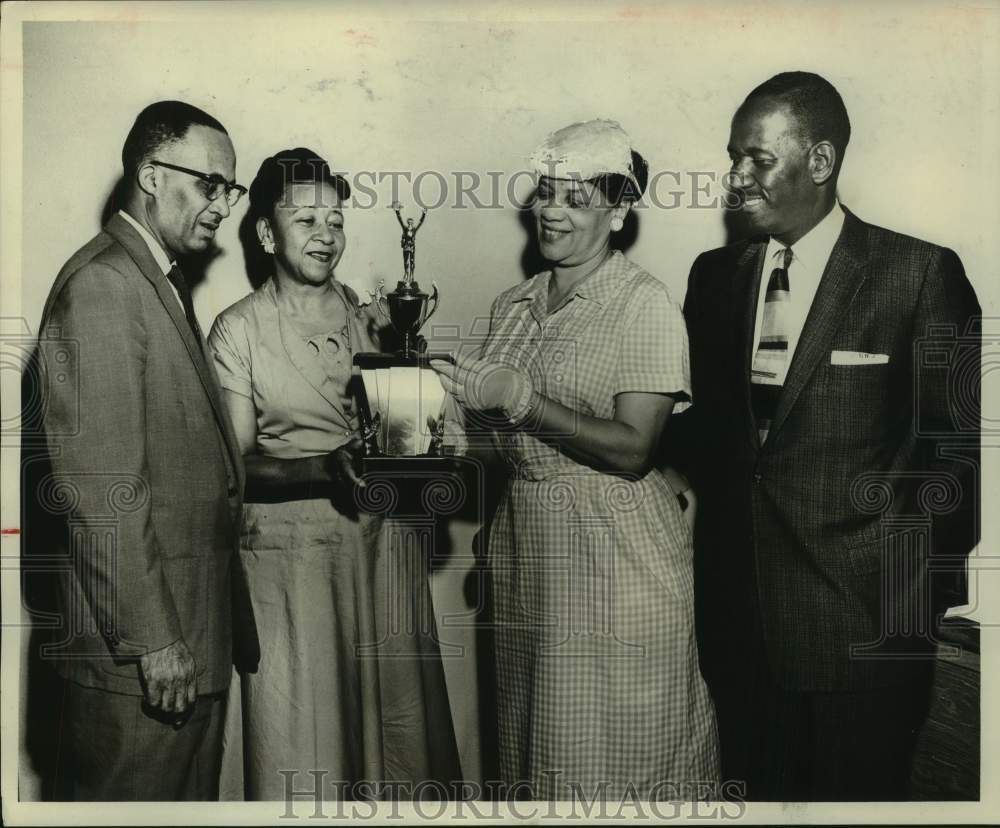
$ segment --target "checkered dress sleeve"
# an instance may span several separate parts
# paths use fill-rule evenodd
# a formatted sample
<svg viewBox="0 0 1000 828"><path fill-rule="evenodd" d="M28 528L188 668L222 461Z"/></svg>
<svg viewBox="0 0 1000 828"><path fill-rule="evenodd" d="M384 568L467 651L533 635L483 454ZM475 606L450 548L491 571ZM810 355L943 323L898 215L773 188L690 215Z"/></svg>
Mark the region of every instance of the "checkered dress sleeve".
<svg viewBox="0 0 1000 828"><path fill-rule="evenodd" d="M681 309L672 299L666 287L645 272L636 282L636 287L626 307L621 331L622 337L620 356L614 393L639 392L668 394L675 399L674 412L679 412L691 405L691 387L687 332Z"/></svg>

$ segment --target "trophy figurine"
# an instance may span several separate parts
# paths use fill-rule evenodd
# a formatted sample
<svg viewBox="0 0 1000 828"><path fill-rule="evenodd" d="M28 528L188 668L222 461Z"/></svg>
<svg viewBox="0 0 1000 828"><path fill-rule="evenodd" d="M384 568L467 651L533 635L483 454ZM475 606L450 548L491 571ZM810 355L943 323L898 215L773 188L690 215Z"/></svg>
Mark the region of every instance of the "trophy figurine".
<svg viewBox="0 0 1000 828"><path fill-rule="evenodd" d="M384 280L373 295L375 307L400 336L400 348L394 353L357 353L353 362L360 370L362 380L358 388L358 407L362 420L365 469L396 470L422 468L446 460L441 455L441 413L445 395L440 380L429 364L431 359L453 360L451 354L428 354L418 331L437 310L439 298L437 286L432 282L433 294L423 292L414 278L416 235L426 219L426 208L418 221L403 218L400 203L391 204L402 231L403 275L392 292L385 292ZM439 421L439 426L432 431L428 419Z"/></svg>
<svg viewBox="0 0 1000 828"><path fill-rule="evenodd" d="M417 333L438 308L438 288L432 281L433 294L429 295L421 291L419 284L414 279L416 243L416 235L426 218L426 208L424 208L419 222L415 226L412 218L403 221L400 202L394 202L392 206L403 232L401 237L404 271L402 280L398 281L394 291L386 294L383 283L379 285L375 298L379 310L399 334L402 340L400 354L408 357L420 350L417 346Z"/></svg>
<svg viewBox="0 0 1000 828"><path fill-rule="evenodd" d="M413 218L408 219L404 222L401 213L402 205L398 202L394 202L392 206L394 210L399 224L403 231L401 239L401 246L403 251L404 267L404 282L408 284L413 281L415 266L415 238L418 231L426 218L427 209L422 207L422 214L419 222L414 227Z"/></svg>

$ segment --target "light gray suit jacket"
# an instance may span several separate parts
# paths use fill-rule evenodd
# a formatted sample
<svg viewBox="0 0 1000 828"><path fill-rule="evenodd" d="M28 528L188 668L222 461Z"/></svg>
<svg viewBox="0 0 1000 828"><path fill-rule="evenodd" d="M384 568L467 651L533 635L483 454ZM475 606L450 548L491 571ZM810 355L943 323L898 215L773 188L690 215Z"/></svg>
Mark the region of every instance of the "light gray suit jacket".
<svg viewBox="0 0 1000 828"><path fill-rule="evenodd" d="M43 419L52 472L38 490L42 508L65 519L69 559L58 590L63 627L44 655L61 674L88 686L141 695L136 657L184 638L196 661L199 694L227 688L233 663L234 593L237 601L237 651L257 638L244 598L236 551L244 477L241 456L215 376L170 286L140 235L118 215L64 266L52 287L43 315L38 346L45 393Z"/></svg>

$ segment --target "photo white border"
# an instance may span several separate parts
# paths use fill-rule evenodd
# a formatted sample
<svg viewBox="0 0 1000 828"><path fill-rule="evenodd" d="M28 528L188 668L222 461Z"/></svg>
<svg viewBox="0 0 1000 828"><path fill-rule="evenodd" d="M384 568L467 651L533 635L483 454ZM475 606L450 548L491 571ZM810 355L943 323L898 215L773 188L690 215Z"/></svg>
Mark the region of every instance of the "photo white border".
<svg viewBox="0 0 1000 828"><path fill-rule="evenodd" d="M22 86L21 23L28 21L184 21L229 19L230 15L272 17L278 22L298 8L312 9L313 3L234 2L3 3L0 39L0 306L3 319L20 319ZM18 773L19 610L20 596L16 567L19 545L17 535L5 534L0 541L0 598L4 610L0 678L3 759L0 772L5 825L59 825L82 824L125 825L226 825L291 824L279 816L285 807L279 803L142 804L17 803ZM984 627L980 633L984 668L981 675L982 725L981 803L837 803L781 804L749 803L740 821L748 824L905 823L923 824L982 823L1000 820L1000 787L997 783L1000 741L996 628ZM537 1L521 3L368 2L355 4L351 12L362 22L401 14L415 20L455 19L464 22L533 21L600 21L619 14L624 7L655 17L656 3L577 2L572 4ZM988 145L1000 149L1000 51L996 47L986 55L982 82ZM4 444L0 472L0 526L19 526L19 460L17 448ZM364 822L421 822L413 804L379 803L379 817ZM19 405L19 386L11 371L1 372L4 416ZM988 13L991 42L1000 47L1000 7L995 0L979 0L973 6ZM537 824L566 823L566 807L556 807L560 816L549 819L550 805L539 803ZM863 14L870 4L839 3L840 14ZM995 160L993 173L983 187L995 194L1000 178ZM750 8L796 8L793 3L749 3ZM983 400L984 412L1000 411L993 397ZM997 539L989 537L981 545L981 550L995 548ZM969 4L951 3L956 14L962 14ZM300 803L296 808L304 821L309 810ZM529 806L514 803L514 812L524 814ZM923 7L923 3L900 4L900 14L908 7ZM997 452L983 451L984 465ZM997 227L986 227L984 233L997 233ZM703 818L683 821L704 824ZM990 508L984 497L984 513Z"/></svg>

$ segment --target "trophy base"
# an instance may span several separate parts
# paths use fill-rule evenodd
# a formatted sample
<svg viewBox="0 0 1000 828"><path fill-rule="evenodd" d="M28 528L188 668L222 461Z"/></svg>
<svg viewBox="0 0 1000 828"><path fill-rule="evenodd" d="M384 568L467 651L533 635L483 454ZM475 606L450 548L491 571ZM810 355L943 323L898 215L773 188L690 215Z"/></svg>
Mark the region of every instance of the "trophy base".
<svg viewBox="0 0 1000 828"><path fill-rule="evenodd" d="M353 358L353 364L363 371L396 367L417 367L430 369L430 360L439 360L455 364L455 356L450 353L424 353L398 351L394 353L364 352L355 354Z"/></svg>
<svg viewBox="0 0 1000 828"><path fill-rule="evenodd" d="M461 462L453 455L434 456L428 455L394 456L385 456L374 455L361 457L362 476L370 475L384 477L400 474L405 475L409 473L424 476L439 473L458 472L462 467Z"/></svg>

